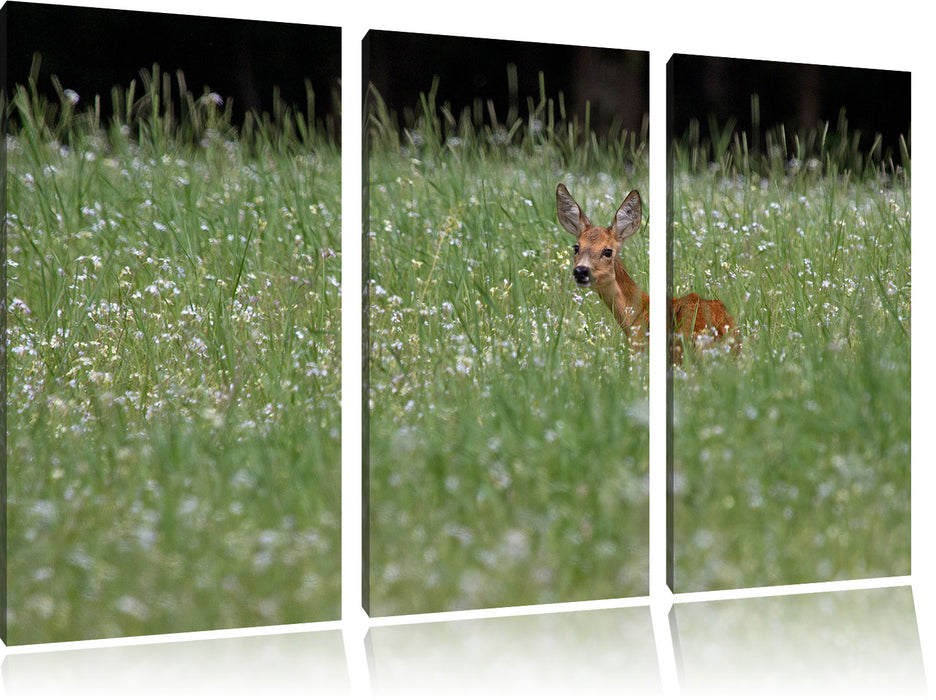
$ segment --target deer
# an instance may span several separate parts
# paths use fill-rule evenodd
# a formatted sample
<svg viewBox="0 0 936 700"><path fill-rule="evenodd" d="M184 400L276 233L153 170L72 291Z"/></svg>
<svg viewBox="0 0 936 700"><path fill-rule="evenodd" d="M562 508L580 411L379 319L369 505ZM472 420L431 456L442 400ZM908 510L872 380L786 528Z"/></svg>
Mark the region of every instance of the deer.
<svg viewBox="0 0 936 700"><path fill-rule="evenodd" d="M581 207L573 198L564 184L559 183L556 192L558 221L564 229L575 237L572 278L579 288L592 288L609 308L630 342L640 347L649 333L649 295L640 288L627 271L619 254L625 241L639 230L642 219L642 206L639 191L633 190L625 197L608 228L593 225ZM683 348L715 342L729 342L735 351L739 348L734 320L723 303L716 299L705 299L694 293L683 296L667 298L667 334L670 340L670 361L674 364L682 364Z"/></svg>

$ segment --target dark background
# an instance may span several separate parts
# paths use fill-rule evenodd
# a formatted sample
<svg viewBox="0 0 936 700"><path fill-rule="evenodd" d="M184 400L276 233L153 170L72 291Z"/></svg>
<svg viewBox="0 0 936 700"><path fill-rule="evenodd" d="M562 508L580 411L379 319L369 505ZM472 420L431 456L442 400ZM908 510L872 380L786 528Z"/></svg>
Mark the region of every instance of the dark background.
<svg viewBox="0 0 936 700"><path fill-rule="evenodd" d="M592 124L601 134L615 119L628 130L639 131L649 109L648 53L644 52L511 41L377 31L370 32L365 39L364 81L373 83L389 107L401 115L418 107L421 92L428 93L435 75L439 77L438 104L449 103L456 117L477 98L493 101L499 119L503 119L509 107L507 64L514 63L517 67L520 115L526 114L527 96L539 100L539 72L544 71L547 97L557 98L562 91L567 108L583 120L586 100L591 103ZM884 137L884 150L899 151L898 138L910 136L910 72L906 72L676 54L669 61L670 133L677 138L687 131L691 120L698 120L704 138L712 115L721 127L732 117L738 128L752 135L752 144L763 143L763 132L782 124L788 133L813 131L820 121L827 121L834 131L843 107L850 132L860 131L862 148L869 148L878 132ZM751 94L758 94L760 105L760 134L752 134Z"/></svg>
<svg viewBox="0 0 936 700"><path fill-rule="evenodd" d="M379 31L370 31L365 39L364 86L372 82L390 109L401 115L420 106L420 93L429 93L435 75L439 77L437 104L449 103L456 118L479 97L485 104L485 122L489 124L485 103L492 100L499 122L505 120L510 104L508 81L508 63L517 66L517 95L521 118L527 114L527 97L538 103L540 95L539 72L544 72L547 97L556 100L562 91L568 115L576 114L584 122L586 100L590 103L591 124L601 134L615 121L629 131L640 131L649 108L649 73L647 52L581 47L527 42Z"/></svg>
<svg viewBox="0 0 936 700"><path fill-rule="evenodd" d="M670 133L677 138L686 133L691 119L698 119L703 135L708 134L708 117L713 114L722 126L730 116L737 120L737 129L751 133L751 94L759 95L761 132L757 137L763 145L763 130L783 124L788 134L794 131L802 134L814 130L820 120L829 122L831 131L836 128L840 111L844 107L849 131L860 130L862 148L869 149L877 132L884 138L884 149L899 153L898 140L900 136L910 137L911 74L906 72L674 54L668 65L669 85Z"/></svg>
<svg viewBox="0 0 936 700"><path fill-rule="evenodd" d="M81 98L79 108L93 103L94 95L100 95L103 111L111 109L111 89L116 85L126 90L135 78L140 96L140 71L158 64L161 72L172 74L173 91L176 87L175 71L182 70L188 89L198 97L206 86L227 100L233 99L234 125L242 124L245 111L272 112L274 86L279 86L283 100L306 111L306 79L310 79L315 95L316 118L340 123L339 85L341 66L340 29L283 23L200 17L120 10L107 10L12 2L6 4L7 19L6 46L8 94L16 84L26 85L34 54L41 53L40 92L57 99L49 76L56 75L64 88L75 90Z"/></svg>
<svg viewBox="0 0 936 700"><path fill-rule="evenodd" d="M107 112L113 85L125 88L156 62L165 73L183 70L189 89L199 95L206 86L233 102L235 124L241 123L245 111L271 111L274 85L285 100L305 110L305 78L313 82L317 119L339 120L340 29L316 26L10 2L3 7L7 15L6 50L8 88L26 82L35 52L42 54L39 89L54 100L50 75L58 75L63 87L77 91L86 106L98 93ZM528 97L539 99L539 71L545 74L547 95L555 100L562 91L568 110L583 120L586 100L591 104L592 124L600 133L615 121L630 131L640 131L649 109L648 53L644 52L393 32L373 31L365 38L365 84L372 81L390 107L401 114L418 106L420 93L429 91L434 76L440 76L438 104L450 103L456 116L477 98L493 101L498 118L505 119L510 102L506 66L516 64L520 113L524 116ZM732 116L740 129L751 132L751 93L759 94L762 130L783 123L789 131L812 131L820 119L835 125L844 106L850 130L859 130L867 147L878 131L883 136L885 149L897 150L897 139L910 134L910 73L751 60L675 55L670 62L670 127L674 136L682 135L695 118L705 134L710 113L722 124Z"/></svg>

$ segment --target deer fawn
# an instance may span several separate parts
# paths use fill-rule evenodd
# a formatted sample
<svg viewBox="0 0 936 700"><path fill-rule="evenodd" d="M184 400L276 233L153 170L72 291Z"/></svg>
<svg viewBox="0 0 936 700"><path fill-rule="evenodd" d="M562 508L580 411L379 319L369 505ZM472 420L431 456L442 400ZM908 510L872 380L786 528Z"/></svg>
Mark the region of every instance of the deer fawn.
<svg viewBox="0 0 936 700"><path fill-rule="evenodd" d="M617 321L633 344L641 344L649 329L649 297L630 277L619 256L624 241L638 231L643 216L639 192L631 190L617 211L610 227L594 226L561 182L557 188L557 214L561 226L576 238L574 249L573 277L578 287L593 287L602 300L612 311ZM682 297L667 299L667 333L670 338L670 357L672 362L681 364L683 345L695 346L697 339L710 338L714 341L726 338L737 348L734 321L721 301L704 299L693 293Z"/></svg>

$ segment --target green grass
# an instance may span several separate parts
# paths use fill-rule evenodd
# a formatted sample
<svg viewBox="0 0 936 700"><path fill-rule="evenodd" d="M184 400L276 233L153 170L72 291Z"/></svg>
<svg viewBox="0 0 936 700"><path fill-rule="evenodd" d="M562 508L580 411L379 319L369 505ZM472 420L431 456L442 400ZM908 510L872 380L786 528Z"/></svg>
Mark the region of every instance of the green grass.
<svg viewBox="0 0 936 700"><path fill-rule="evenodd" d="M113 90L114 119L102 119L99 99L83 110L60 88L57 103L38 96L34 82L15 91L8 143L8 462L9 643L18 644L333 619L339 616L340 276L340 150L332 138L298 111L280 107L272 117L252 117L238 130L210 93L198 98L157 70L143 73L143 86Z"/></svg>
<svg viewBox="0 0 936 700"><path fill-rule="evenodd" d="M645 136L613 130L606 139L564 113L561 100L547 99L545 85L539 101L529 101L526 118L515 108L509 117L482 124L480 107L457 116L428 93L400 139L396 119L374 93L369 132L369 416L370 586L371 614L382 615L626 596L648 593L648 373L646 353L628 354L611 314L594 294L581 294L571 282L571 237L557 226L555 188L563 180L592 218L609 224L625 193L633 186L647 192L647 166ZM648 237L632 239L623 255L634 277L646 285Z"/></svg>
<svg viewBox="0 0 936 700"><path fill-rule="evenodd" d="M877 144L863 155L843 118L834 132L823 126L791 147L780 132L773 132L766 155L755 158L742 150L743 136L714 145L685 140L674 145L672 275L675 296L692 291L724 301L739 323L744 348L739 358L699 358L672 377L675 579L677 592L908 574L910 551L910 164L906 143L896 164Z"/></svg>

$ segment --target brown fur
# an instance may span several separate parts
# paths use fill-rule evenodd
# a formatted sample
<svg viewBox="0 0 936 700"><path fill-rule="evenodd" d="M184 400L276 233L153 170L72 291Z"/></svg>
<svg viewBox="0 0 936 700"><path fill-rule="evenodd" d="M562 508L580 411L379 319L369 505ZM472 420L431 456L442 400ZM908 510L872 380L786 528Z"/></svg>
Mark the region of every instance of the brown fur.
<svg viewBox="0 0 936 700"><path fill-rule="evenodd" d="M642 208L639 193L633 189L621 204L610 227L594 226L561 182L557 188L557 213L560 224L576 238L573 277L580 286L593 287L602 300L612 311L618 323L633 343L642 344L649 330L649 297L628 274L619 256L624 241L638 230L642 219ZM722 301L704 299L693 293L681 297L668 299L667 334L670 339L670 361L681 364L684 344L693 347L702 338L708 336L714 341L728 340L736 351L739 346L735 323Z"/></svg>
<svg viewBox="0 0 936 700"><path fill-rule="evenodd" d="M701 337L711 338L713 342L721 341L731 343L733 350L737 352L740 347L738 342L735 322L723 303L716 299L711 300L702 298L697 294L691 293L682 297L671 298L668 303L667 324L667 334L670 339L670 360L675 364L681 364L684 345L694 347Z"/></svg>
<svg viewBox="0 0 936 700"><path fill-rule="evenodd" d="M620 258L615 257L613 262L614 278L613 288L606 290L598 289L599 295L605 303L613 312L618 323L632 339L639 341L644 338L649 330L649 297L633 280L627 272Z"/></svg>

